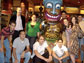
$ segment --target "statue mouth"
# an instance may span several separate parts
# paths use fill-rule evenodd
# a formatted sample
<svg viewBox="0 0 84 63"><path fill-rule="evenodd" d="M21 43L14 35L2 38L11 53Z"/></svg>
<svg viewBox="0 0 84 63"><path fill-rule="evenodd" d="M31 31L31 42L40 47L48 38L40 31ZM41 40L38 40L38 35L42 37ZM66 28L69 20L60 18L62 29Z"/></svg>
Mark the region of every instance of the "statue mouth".
<svg viewBox="0 0 84 63"><path fill-rule="evenodd" d="M45 14L45 18L50 21L58 21L60 19L61 15L60 14L56 15L50 15L50 14L46 12Z"/></svg>

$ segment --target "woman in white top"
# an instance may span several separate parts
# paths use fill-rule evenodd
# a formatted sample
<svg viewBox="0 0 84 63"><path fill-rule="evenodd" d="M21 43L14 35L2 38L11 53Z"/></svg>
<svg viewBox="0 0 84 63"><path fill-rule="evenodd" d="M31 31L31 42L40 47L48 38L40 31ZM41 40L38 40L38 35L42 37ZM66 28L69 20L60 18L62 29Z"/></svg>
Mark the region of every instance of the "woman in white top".
<svg viewBox="0 0 84 63"><path fill-rule="evenodd" d="M40 63L38 62L42 63L46 63L51 61L52 59L51 53L51 49L49 48L47 43L42 35L41 35L38 40L39 41L35 42L35 44L33 46L34 53L35 55L33 59L33 62L36 63ZM47 50L47 51L44 50L48 49Z"/></svg>

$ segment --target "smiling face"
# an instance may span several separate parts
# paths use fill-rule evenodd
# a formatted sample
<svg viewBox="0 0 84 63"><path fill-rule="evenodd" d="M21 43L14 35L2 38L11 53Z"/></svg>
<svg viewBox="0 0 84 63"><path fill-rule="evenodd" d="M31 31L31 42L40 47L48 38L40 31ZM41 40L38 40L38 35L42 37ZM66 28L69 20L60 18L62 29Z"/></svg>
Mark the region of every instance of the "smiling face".
<svg viewBox="0 0 84 63"><path fill-rule="evenodd" d="M39 39L39 43L42 45L43 44L45 40L43 36L40 36Z"/></svg>
<svg viewBox="0 0 84 63"><path fill-rule="evenodd" d="M16 30L15 29L15 25L17 24L13 23L10 23L12 24L9 24L11 32L12 31Z"/></svg>
<svg viewBox="0 0 84 63"><path fill-rule="evenodd" d="M73 16L71 21L73 25L74 24L75 26L76 22L76 18L74 17Z"/></svg>
<svg viewBox="0 0 84 63"><path fill-rule="evenodd" d="M69 24L67 19L64 19L63 21L65 26L69 26L67 25Z"/></svg>
<svg viewBox="0 0 84 63"><path fill-rule="evenodd" d="M82 21L82 16L80 16L82 15L78 16L78 21Z"/></svg>
<svg viewBox="0 0 84 63"><path fill-rule="evenodd" d="M32 15L31 19L33 20L31 21L36 21L36 15Z"/></svg>
<svg viewBox="0 0 84 63"><path fill-rule="evenodd" d="M61 15L60 14L60 9L62 4L62 0L44 0L44 3L43 1L45 8L45 16L46 20L51 21L58 21Z"/></svg>
<svg viewBox="0 0 84 63"><path fill-rule="evenodd" d="M62 40L59 40L58 43L59 48L61 48L63 44Z"/></svg>
<svg viewBox="0 0 84 63"><path fill-rule="evenodd" d="M62 18L66 18L66 13L62 13Z"/></svg>
<svg viewBox="0 0 84 63"><path fill-rule="evenodd" d="M25 31L21 31L19 37L20 35L20 37L23 41L25 38Z"/></svg>
<svg viewBox="0 0 84 63"><path fill-rule="evenodd" d="M21 15L21 11L22 12L20 7L18 7L17 10L17 15Z"/></svg>

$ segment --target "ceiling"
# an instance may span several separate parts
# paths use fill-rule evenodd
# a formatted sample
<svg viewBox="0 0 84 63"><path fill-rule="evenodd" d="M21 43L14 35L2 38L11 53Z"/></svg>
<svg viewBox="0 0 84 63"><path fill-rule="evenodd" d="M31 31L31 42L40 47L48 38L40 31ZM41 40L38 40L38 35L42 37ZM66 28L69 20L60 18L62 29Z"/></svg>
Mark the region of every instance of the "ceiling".
<svg viewBox="0 0 84 63"><path fill-rule="evenodd" d="M80 7L82 5L84 5L84 0L63 0L63 6L67 6ZM34 4L35 5L41 5L43 0L32 0L32 1Z"/></svg>

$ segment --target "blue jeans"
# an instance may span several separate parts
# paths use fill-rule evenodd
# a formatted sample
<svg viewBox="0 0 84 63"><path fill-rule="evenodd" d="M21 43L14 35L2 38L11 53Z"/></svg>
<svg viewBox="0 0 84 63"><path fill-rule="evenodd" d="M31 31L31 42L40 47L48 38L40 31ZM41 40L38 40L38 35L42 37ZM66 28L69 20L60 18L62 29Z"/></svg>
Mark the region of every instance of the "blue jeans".
<svg viewBox="0 0 84 63"><path fill-rule="evenodd" d="M4 63L4 53L2 52L0 52L0 63ZM1 44L0 47L1 49Z"/></svg>
<svg viewBox="0 0 84 63"><path fill-rule="evenodd" d="M28 51L27 54L26 52L24 56L25 60L24 63L28 63L30 59L31 55L30 51L29 53ZM21 55L22 54L15 54L17 55L18 63L20 63ZM13 56L12 57L13 62L12 60L13 63L14 63L15 60Z"/></svg>
<svg viewBox="0 0 84 63"><path fill-rule="evenodd" d="M80 39L78 39L79 43L80 51L81 55L81 59L83 62L84 58L84 53L81 49L81 45L84 45L84 37Z"/></svg>
<svg viewBox="0 0 84 63"><path fill-rule="evenodd" d="M11 55L11 51L8 39L5 39L4 41L4 45L6 49L6 56L4 58L4 52L0 52L0 63L4 63L5 62L9 63L10 61ZM1 49L1 44L0 47ZM0 40L0 42L1 42L1 41ZM5 59L5 60L4 61L4 59Z"/></svg>
<svg viewBox="0 0 84 63"><path fill-rule="evenodd" d="M62 60L63 63L66 63L69 58L69 56L63 59ZM54 58L53 57L54 63L59 63L58 59Z"/></svg>

